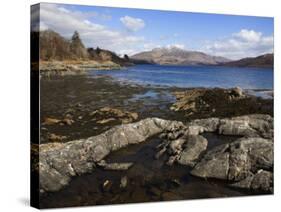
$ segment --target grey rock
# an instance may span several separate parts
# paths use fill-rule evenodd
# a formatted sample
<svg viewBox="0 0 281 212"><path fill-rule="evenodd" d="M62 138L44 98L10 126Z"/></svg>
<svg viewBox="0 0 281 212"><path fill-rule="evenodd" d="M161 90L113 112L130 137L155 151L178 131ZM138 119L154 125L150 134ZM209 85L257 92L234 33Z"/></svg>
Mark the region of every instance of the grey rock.
<svg viewBox="0 0 281 212"><path fill-rule="evenodd" d="M208 143L207 138L206 140L203 136L197 135L199 136L191 135L187 137L187 141L185 145L184 144L184 148L182 151L179 155L178 163L184 165L193 166L195 165L195 161L199 158L200 154L206 150Z"/></svg>
<svg viewBox="0 0 281 212"><path fill-rule="evenodd" d="M266 138L272 138L273 136L273 119L271 116L267 115L258 114L254 114L254 115L241 116L232 118L230 119L221 119L220 122L219 127L218 129L220 134L229 135L252 136L250 137L259 136Z"/></svg>
<svg viewBox="0 0 281 212"><path fill-rule="evenodd" d="M251 114L253 115L248 115L235 117L231 118L222 118L224 119L215 118L199 119L192 121L187 124L187 128L189 129L189 134L199 134L205 132L217 132L223 135L232 135L243 136L254 137L273 138L273 119L270 115L256 114Z"/></svg>
<svg viewBox="0 0 281 212"><path fill-rule="evenodd" d="M135 123L116 126L105 132L99 135L83 139L62 143L41 144L40 147L39 173L40 177L40 190L48 192L51 191L58 191L69 183L72 177L80 175L94 171L95 165L111 152L127 146L127 145L140 143L152 136L160 133L166 130L167 131L179 128L184 125L181 122L171 121L155 118L148 118Z"/></svg>
<svg viewBox="0 0 281 212"><path fill-rule="evenodd" d="M227 179L227 177L229 166L229 153L225 152L222 153L218 155L213 154L209 154L209 158L199 162L194 168L191 172L191 174L199 177L206 178L212 178L223 179Z"/></svg>
<svg viewBox="0 0 281 212"><path fill-rule="evenodd" d="M241 180L245 178L249 175L249 171L251 168L251 162L250 158L248 154L248 151L240 148L236 149L236 148L232 150L232 151L229 158L229 162L228 179L230 180L237 181Z"/></svg>
<svg viewBox="0 0 281 212"><path fill-rule="evenodd" d="M251 184L251 188L255 190L270 191L272 192L273 190L273 173L268 171L260 170L255 175L253 179Z"/></svg>
<svg viewBox="0 0 281 212"><path fill-rule="evenodd" d="M123 176L120 181L120 188L124 188L123 189L127 187L128 181L127 176Z"/></svg>
<svg viewBox="0 0 281 212"><path fill-rule="evenodd" d="M148 118L135 123L125 124L114 127L107 131L99 135L83 139L76 140L64 143L54 143L42 144L39 146L40 152L40 159L38 164L40 177L40 191L45 192L50 192L57 191L68 185L72 178L83 174L93 172L97 165L102 166L106 169L117 170L125 170L133 165L130 163L106 163L103 159L112 152L132 144L138 144L155 135L160 134L163 141L158 147L158 153L156 153L156 158L160 157L164 154L168 154L168 164L178 163L180 164L194 167L191 173L196 176L205 178L214 178L227 180L232 183L239 183L247 188L265 190L269 191L273 190L270 175L273 169L273 118L268 115L256 114L254 115L242 116L224 119L215 118L195 120L184 125L182 122L172 121L155 118ZM230 144L221 145L209 151L200 159L201 155L206 151L208 141L199 134L204 132L215 132L226 135L233 135L246 136ZM261 174L257 175L259 170L265 170Z"/></svg>
<svg viewBox="0 0 281 212"><path fill-rule="evenodd" d="M242 187L250 188L251 189L272 190L272 183L270 183L270 172L272 175L273 163L273 141L270 139L265 139L258 137L253 138L242 138L230 144L221 145L207 152L200 162L196 164L194 168L191 172L192 175L204 178L214 178L226 180L233 182L240 182L235 185ZM259 169L263 169L267 170L266 173L259 174ZM263 182L262 186L260 182Z"/></svg>
<svg viewBox="0 0 281 212"><path fill-rule="evenodd" d="M240 181L230 184L231 187L246 189L250 189L251 188L251 184L254 177L254 174L253 173L249 173L247 177L244 179Z"/></svg>
<svg viewBox="0 0 281 212"><path fill-rule="evenodd" d="M173 140L171 141L169 145L169 149L171 154L177 154L181 152L182 151L182 147L184 143L185 143L187 139L185 138L179 138L181 139Z"/></svg>
<svg viewBox="0 0 281 212"><path fill-rule="evenodd" d="M219 130L219 134L228 135L239 135L246 136L244 135L253 136L256 134L256 131L250 127L247 121L245 120L240 120L242 119L234 120L224 119L220 121L220 125L218 129Z"/></svg>
<svg viewBox="0 0 281 212"><path fill-rule="evenodd" d="M248 177L238 182L231 184L230 186L238 188L249 189L268 192L273 192L273 173L269 171L267 171L260 169L255 175L251 173Z"/></svg>
<svg viewBox="0 0 281 212"><path fill-rule="evenodd" d="M248 152L248 156L250 157L251 163L251 169L255 171L259 169L272 170L273 168L274 157L273 152L274 145L273 144L273 140L271 139L255 138L251 138L243 139L243 138L234 143L234 146L237 142L241 145L240 148Z"/></svg>
<svg viewBox="0 0 281 212"><path fill-rule="evenodd" d="M201 126L193 125L192 126L188 126L188 134L191 135L199 135L199 134L204 132L205 130L205 128Z"/></svg>
<svg viewBox="0 0 281 212"><path fill-rule="evenodd" d="M129 162L127 163L107 163L107 162L103 160L99 162L98 165L102 167L106 170L127 170L134 164Z"/></svg>
<svg viewBox="0 0 281 212"><path fill-rule="evenodd" d="M155 158L159 159L157 158L161 157L164 153L167 153L169 157L168 162L167 160L167 165L171 165L176 162L183 165L193 166L195 165L195 161L198 159L202 152L206 150L208 142L203 136L191 134L192 135L185 135L175 140L170 140L172 141L167 140L163 142L163 144L157 147L161 149L156 153ZM188 129L185 130L188 132Z"/></svg>
<svg viewBox="0 0 281 212"><path fill-rule="evenodd" d="M189 129L190 128L194 127L193 128L197 126L197 127L201 127L200 132L215 132L217 130L220 123L220 119L218 118L208 118L206 119L198 119L193 121L188 124L189 125Z"/></svg>

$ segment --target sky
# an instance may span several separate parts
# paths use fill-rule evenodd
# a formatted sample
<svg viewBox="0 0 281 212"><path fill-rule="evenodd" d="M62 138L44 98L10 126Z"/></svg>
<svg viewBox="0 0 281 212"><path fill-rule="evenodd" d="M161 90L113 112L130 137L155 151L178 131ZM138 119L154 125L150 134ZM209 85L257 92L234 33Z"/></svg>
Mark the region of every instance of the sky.
<svg viewBox="0 0 281 212"><path fill-rule="evenodd" d="M167 48L178 47L186 50L201 51L213 55L226 57L230 59L238 59L246 57L252 57L267 53L273 53L273 37L274 27L273 18L265 17L241 16L198 13L165 11L119 8L60 4L40 3L40 30L50 29L56 31L66 38L70 38L76 29L79 33L81 38L86 47L99 47L113 51L121 55L126 54L131 55L143 51L148 51L154 48L166 47Z"/></svg>

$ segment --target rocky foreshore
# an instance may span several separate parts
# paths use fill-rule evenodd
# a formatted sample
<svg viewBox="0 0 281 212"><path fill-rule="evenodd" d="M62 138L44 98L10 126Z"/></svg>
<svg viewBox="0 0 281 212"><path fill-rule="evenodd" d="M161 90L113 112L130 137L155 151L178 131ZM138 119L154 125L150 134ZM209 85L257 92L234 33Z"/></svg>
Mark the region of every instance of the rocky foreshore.
<svg viewBox="0 0 281 212"><path fill-rule="evenodd" d="M83 74L87 73L88 70L118 70L122 68L120 65L115 63L111 61L103 62L92 61L88 60L89 61L43 61L39 63L39 68L41 77L42 76L48 76L59 75L57 76L72 75Z"/></svg>
<svg viewBox="0 0 281 212"><path fill-rule="evenodd" d="M118 82L107 76L94 76L80 75L76 76L55 77L41 80L41 145L32 145L33 173L40 175L40 198L44 207L85 205L166 200L204 198L231 196L243 196L251 194L273 194L273 99L265 99L251 95L239 88L224 89L220 88L166 88ZM36 158L40 149L40 161Z"/></svg>
<svg viewBox="0 0 281 212"><path fill-rule="evenodd" d="M108 170L126 170L135 164L129 163L107 163L104 159L112 152L120 149L132 144L137 144L145 141L150 137L158 134L163 141L155 152L155 158L159 158L166 153L168 156L167 165L172 165L176 163L189 167L193 167L191 174L203 178L215 178L229 181L229 186L233 186L252 190L273 191L273 121L272 117L268 115L257 114L226 119L213 118L197 120L184 124L182 122L166 120L155 118L148 118L135 123L120 125L113 128L97 136L63 143L53 143L40 145L40 159L39 163L40 183L41 192L57 191L68 185L72 177L81 175L87 173L95 172L97 166L102 167ZM210 132L218 134L240 136L235 142L228 144L222 144L206 152L208 141L203 134L205 132Z"/></svg>

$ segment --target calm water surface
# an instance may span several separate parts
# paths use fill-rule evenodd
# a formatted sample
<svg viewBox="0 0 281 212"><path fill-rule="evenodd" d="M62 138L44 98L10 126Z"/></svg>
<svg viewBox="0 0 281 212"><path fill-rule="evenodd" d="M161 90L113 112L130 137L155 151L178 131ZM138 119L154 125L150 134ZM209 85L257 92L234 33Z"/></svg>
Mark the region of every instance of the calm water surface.
<svg viewBox="0 0 281 212"><path fill-rule="evenodd" d="M233 67L211 66L182 66L160 65L136 65L123 70L101 71L94 71L90 72L90 75L109 75L120 81L127 81L135 83L165 86L188 87L216 87L229 88L238 86L244 89L273 89L273 69L269 68L245 68Z"/></svg>

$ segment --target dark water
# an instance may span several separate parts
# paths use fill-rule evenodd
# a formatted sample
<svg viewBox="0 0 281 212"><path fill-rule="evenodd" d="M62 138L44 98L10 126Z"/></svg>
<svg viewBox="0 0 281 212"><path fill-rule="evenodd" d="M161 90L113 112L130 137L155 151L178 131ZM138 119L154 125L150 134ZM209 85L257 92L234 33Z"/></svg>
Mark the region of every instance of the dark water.
<svg viewBox="0 0 281 212"><path fill-rule="evenodd" d="M90 75L109 75L121 81L130 81L135 83L157 85L164 86L187 87L216 87L229 88L238 86L244 89L273 89L273 69L269 68L246 68L234 67L212 66L183 66L161 65L136 65L123 70L101 71L92 71Z"/></svg>

